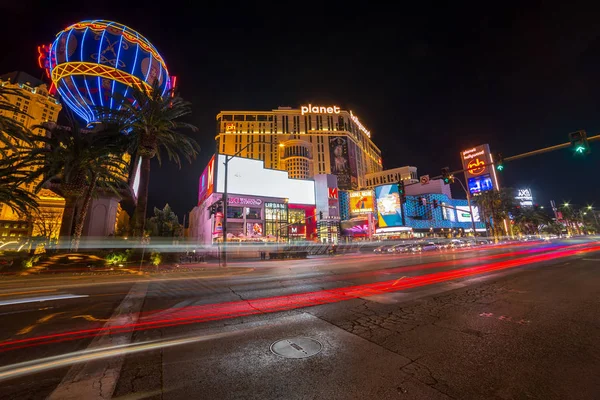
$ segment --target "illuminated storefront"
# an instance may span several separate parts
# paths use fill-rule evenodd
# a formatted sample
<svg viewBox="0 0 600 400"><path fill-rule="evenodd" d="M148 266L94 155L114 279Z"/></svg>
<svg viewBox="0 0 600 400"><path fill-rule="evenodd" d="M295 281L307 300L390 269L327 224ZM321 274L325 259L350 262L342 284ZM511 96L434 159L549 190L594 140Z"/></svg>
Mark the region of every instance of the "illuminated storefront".
<svg viewBox="0 0 600 400"><path fill-rule="evenodd" d="M229 242L251 242L264 241L287 242L289 238L293 240L304 240L314 238L315 226L315 183L311 180L290 179L287 172L283 171L266 169L262 161L235 157L228 162L228 175L227 238ZM224 155L218 155L211 158L199 179L198 204L190 213L190 236L197 239L199 243L210 244L222 241L223 233L222 195L225 187ZM217 212L210 212L214 205Z"/></svg>

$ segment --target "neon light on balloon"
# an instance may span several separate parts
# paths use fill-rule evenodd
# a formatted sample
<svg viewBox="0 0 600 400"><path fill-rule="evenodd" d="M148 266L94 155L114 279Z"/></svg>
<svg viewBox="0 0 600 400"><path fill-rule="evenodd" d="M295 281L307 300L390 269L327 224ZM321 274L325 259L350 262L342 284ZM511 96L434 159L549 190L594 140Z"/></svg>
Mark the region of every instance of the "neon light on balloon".
<svg viewBox="0 0 600 400"><path fill-rule="evenodd" d="M51 46L40 46L38 60L41 67L46 69L53 83L62 97L63 102L89 125L100 120L100 106L112 109L121 107L121 103L114 98L127 98L130 88L151 91L155 82L158 86L159 93L163 95L174 85L163 59L149 41L134 30L116 22L99 20L77 22L59 32Z"/></svg>

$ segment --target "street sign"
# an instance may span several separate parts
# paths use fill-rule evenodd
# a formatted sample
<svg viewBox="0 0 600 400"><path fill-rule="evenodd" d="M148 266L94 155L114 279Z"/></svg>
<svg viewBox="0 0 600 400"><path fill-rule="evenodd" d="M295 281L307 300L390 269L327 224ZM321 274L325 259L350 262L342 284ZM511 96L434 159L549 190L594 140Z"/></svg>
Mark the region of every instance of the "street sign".
<svg viewBox="0 0 600 400"><path fill-rule="evenodd" d="M430 179L429 175L424 175L420 177L420 183L423 185L428 184L430 180Z"/></svg>

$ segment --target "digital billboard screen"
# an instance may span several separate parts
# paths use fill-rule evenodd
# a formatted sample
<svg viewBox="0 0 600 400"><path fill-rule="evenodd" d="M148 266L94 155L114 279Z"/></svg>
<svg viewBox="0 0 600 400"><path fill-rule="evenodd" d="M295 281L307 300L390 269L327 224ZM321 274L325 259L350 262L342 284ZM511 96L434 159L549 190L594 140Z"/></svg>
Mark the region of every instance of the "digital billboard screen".
<svg viewBox="0 0 600 400"><path fill-rule="evenodd" d="M377 210L378 228L402 226L402 215L400 199L397 184L392 185L387 185L377 186L375 189L375 194L377 205Z"/></svg>
<svg viewBox="0 0 600 400"><path fill-rule="evenodd" d="M213 155L205 169L200 177L199 182L199 186L198 203L199 205L209 196L213 193L214 177L214 170L215 156Z"/></svg>
<svg viewBox="0 0 600 400"><path fill-rule="evenodd" d="M365 190L361 191L357 191L349 192L350 214L352 216L366 214L374 212L374 207L373 192L370 190Z"/></svg>
<svg viewBox="0 0 600 400"><path fill-rule="evenodd" d="M484 175L468 178L468 185L471 195L476 195L482 192L486 191L493 190L493 186L492 179L489 173Z"/></svg>

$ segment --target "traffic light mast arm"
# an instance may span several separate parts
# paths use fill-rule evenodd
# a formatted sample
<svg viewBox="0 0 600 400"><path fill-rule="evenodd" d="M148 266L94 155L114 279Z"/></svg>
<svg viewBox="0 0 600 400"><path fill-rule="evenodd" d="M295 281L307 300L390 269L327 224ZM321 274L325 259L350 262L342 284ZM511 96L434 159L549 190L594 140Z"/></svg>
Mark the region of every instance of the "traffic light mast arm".
<svg viewBox="0 0 600 400"><path fill-rule="evenodd" d="M503 157L503 162L513 161L524 158L553 151L562 149L572 147L572 143L570 142L560 144L543 148L520 154L508 157ZM449 175L454 175L463 172L467 171L469 168L451 171ZM588 142L600 140L600 135L595 136L589 137L587 139ZM492 166L496 164L495 162L489 163L481 164L481 166ZM439 175L434 177L430 179L440 179L444 176ZM417 184L420 182L416 183L408 184L404 186L407 186Z"/></svg>
<svg viewBox="0 0 600 400"><path fill-rule="evenodd" d="M465 212L471 214L471 211L462 209L459 209L455 207L447 205L441 204L440 203L439 207L453 209L457 211Z"/></svg>

